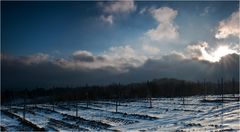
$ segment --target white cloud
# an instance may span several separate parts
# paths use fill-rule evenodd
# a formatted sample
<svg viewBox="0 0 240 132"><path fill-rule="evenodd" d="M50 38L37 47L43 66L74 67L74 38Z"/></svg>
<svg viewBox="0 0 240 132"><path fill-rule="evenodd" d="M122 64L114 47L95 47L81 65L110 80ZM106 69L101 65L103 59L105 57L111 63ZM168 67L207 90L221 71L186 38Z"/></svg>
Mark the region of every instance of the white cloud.
<svg viewBox="0 0 240 132"><path fill-rule="evenodd" d="M208 7L205 7L203 11L200 15L201 16L205 16L209 13L210 9L210 7L206 6Z"/></svg>
<svg viewBox="0 0 240 132"><path fill-rule="evenodd" d="M13 58L9 55L1 52L0 55L1 55L0 58L1 56L1 61L4 60L12 60Z"/></svg>
<svg viewBox="0 0 240 132"><path fill-rule="evenodd" d="M186 53L184 54L188 55L188 57L195 59L202 59L202 50L204 50L208 47L208 43L206 42L199 42L195 44L188 45L186 49Z"/></svg>
<svg viewBox="0 0 240 132"><path fill-rule="evenodd" d="M40 53L30 55L22 56L16 56L18 57L10 55L9 54L1 53L1 60L10 61L14 61L18 63L21 63L26 65L39 64L45 62L49 62L51 61L51 57L48 54Z"/></svg>
<svg viewBox="0 0 240 132"><path fill-rule="evenodd" d="M162 8L155 9L151 9L150 12L156 20L160 23L172 23L174 19L177 15L178 13L177 11L172 9L168 7L160 7Z"/></svg>
<svg viewBox="0 0 240 132"><path fill-rule="evenodd" d="M240 32L239 19L239 15L240 15L239 11L235 11L237 12L232 13L230 17L224 20L220 21L215 36L218 39L222 39L230 37L228 36L233 36L240 37Z"/></svg>
<svg viewBox="0 0 240 132"><path fill-rule="evenodd" d="M177 38L178 36L177 28L173 25L171 24L167 25L161 24L155 29L151 29L146 33L150 38L152 40L156 41L169 40Z"/></svg>
<svg viewBox="0 0 240 132"><path fill-rule="evenodd" d="M122 14L127 14L136 10L136 6L133 0L127 0L129 1L123 0L119 0L117 1L103 2L99 2L99 5L102 9L103 13L100 17L101 20L110 24L113 24L114 23L114 19L117 15Z"/></svg>
<svg viewBox="0 0 240 132"><path fill-rule="evenodd" d="M113 24L114 20L113 21L113 16L112 15L104 16L106 15L101 15L100 18L101 20L107 23L112 24Z"/></svg>
<svg viewBox="0 0 240 132"><path fill-rule="evenodd" d="M77 50L79 51L75 51L73 54L73 56L77 56L81 55L82 57L82 55L87 56L92 56L92 53L88 51L84 50Z"/></svg>
<svg viewBox="0 0 240 132"><path fill-rule="evenodd" d="M181 61L185 59L185 57L182 53L174 51L172 51L172 52L166 55L162 56L162 59L167 62L177 62Z"/></svg>
<svg viewBox="0 0 240 132"><path fill-rule="evenodd" d="M73 53L73 58L78 61L89 62L93 62L95 58L93 57L95 56L91 55L93 54L85 50L80 50Z"/></svg>
<svg viewBox="0 0 240 132"><path fill-rule="evenodd" d="M147 8L142 8L139 12L139 14L144 14L147 10Z"/></svg>
<svg viewBox="0 0 240 132"><path fill-rule="evenodd" d="M199 43L192 45L187 46L187 52L186 54L192 58L200 60L205 60L211 62L217 62L221 60L221 57L226 56L226 55L236 53L234 54L239 54L238 52L228 45L220 45L214 48L211 48L209 47L207 42L199 42Z"/></svg>
<svg viewBox="0 0 240 132"><path fill-rule="evenodd" d="M179 34L178 31L178 27L175 25L173 20L174 20L178 13L177 11L172 9L168 7L160 7L162 8L155 9L151 9L150 12L152 15L158 22L159 23L157 27L153 29L150 29L146 34L151 40L158 41L172 40L178 38Z"/></svg>
<svg viewBox="0 0 240 132"><path fill-rule="evenodd" d="M125 58L131 58L135 56L135 51L130 47L132 46L127 45L126 46L112 47L109 49L110 50L105 53L107 54L112 58L116 58L114 59L122 57Z"/></svg>
<svg viewBox="0 0 240 132"><path fill-rule="evenodd" d="M160 49L156 47L151 46L148 44L143 44L142 48L144 48L142 49L148 53L152 54L156 54L160 52Z"/></svg>
<svg viewBox="0 0 240 132"><path fill-rule="evenodd" d="M105 3L101 3L100 6L103 7L103 11L106 13L114 14L115 13L128 13L132 11L136 10L136 5L135 5L133 0L125 1L126 0L122 1L118 0L119 1L113 1Z"/></svg>
<svg viewBox="0 0 240 132"><path fill-rule="evenodd" d="M84 50L79 50L73 53L72 58L67 60L67 59L60 58L62 59L57 59L54 63L64 68L71 69L80 69L78 70L85 69L90 69L88 70L95 69L114 69L115 72L126 72L128 71L130 67L138 67L142 65L147 59L146 55L141 54L130 46L126 45L127 46L112 47L105 51L97 55L95 55L88 51Z"/></svg>
<svg viewBox="0 0 240 132"><path fill-rule="evenodd" d="M40 53L36 54L27 56L23 56L18 58L19 61L25 64L37 64L43 62L45 62L49 60L49 55L47 54Z"/></svg>
<svg viewBox="0 0 240 132"><path fill-rule="evenodd" d="M232 47L232 49L238 52L239 54L240 52L240 45L238 44L233 44Z"/></svg>
<svg viewBox="0 0 240 132"><path fill-rule="evenodd" d="M104 52L102 56L106 58L110 65L117 67L121 69L127 68L130 67L136 67L140 66L146 61L147 57L131 47L132 46L127 45L126 46L112 47L107 51Z"/></svg>

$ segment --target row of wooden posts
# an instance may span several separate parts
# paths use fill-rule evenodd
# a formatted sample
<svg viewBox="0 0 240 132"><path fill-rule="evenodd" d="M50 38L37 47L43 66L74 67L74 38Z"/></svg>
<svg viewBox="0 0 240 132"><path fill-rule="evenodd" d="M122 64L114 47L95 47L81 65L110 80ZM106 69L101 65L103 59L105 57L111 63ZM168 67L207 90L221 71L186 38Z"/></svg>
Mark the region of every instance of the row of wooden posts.
<svg viewBox="0 0 240 132"><path fill-rule="evenodd" d="M224 99L224 87L223 78L217 80L217 84L218 88L222 89L221 90L221 100L223 103ZM149 103L149 108L152 108L153 107L152 103L151 88L149 81L147 81L147 85L148 89L147 94L147 99ZM204 96L203 100L207 100L206 95L207 97L207 92L206 81L204 78L203 82ZM23 112L23 117L25 120L26 110L26 97L24 97ZM115 101L115 111L118 112L118 107L120 104L120 100L116 98ZM86 105L87 109L89 106L89 100L88 93L86 93L87 100ZM77 101L75 106L76 108L76 116L78 116L78 108ZM182 96L182 104L185 105L185 98L186 97ZM55 106L54 101L52 105L52 109L53 111L55 110ZM232 84L234 88L235 83L234 79L232 79ZM233 96L234 97L235 97L234 93ZM239 101L239 96L238 99ZM182 89L183 91L183 88ZM26 92L25 93L26 95ZM11 109L11 106L10 107Z"/></svg>

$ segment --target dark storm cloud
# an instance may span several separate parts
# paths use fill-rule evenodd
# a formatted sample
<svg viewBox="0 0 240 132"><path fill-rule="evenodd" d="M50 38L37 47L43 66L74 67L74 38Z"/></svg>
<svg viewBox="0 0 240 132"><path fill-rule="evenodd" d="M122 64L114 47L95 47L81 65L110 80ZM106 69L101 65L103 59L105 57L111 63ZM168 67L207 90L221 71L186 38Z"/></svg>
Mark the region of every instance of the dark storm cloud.
<svg viewBox="0 0 240 132"><path fill-rule="evenodd" d="M94 70L76 69L78 70L67 68L60 67L59 64L53 61L49 61L43 62L36 64L31 64L29 65L21 61L15 60L3 60L1 61L2 65L2 79L1 77L2 84L1 84L3 89L6 88L12 89L17 88L33 88L40 87L61 86L76 86L85 84L89 82L97 84L101 84L102 82L100 81L104 81L103 77L107 77L109 73L102 69Z"/></svg>
<svg viewBox="0 0 240 132"><path fill-rule="evenodd" d="M83 68L79 69L73 69L65 67L61 67L59 61L53 60L47 60L38 61L38 63L27 63L19 58L9 57L5 55L1 55L2 72L1 85L3 89L31 88L40 87L65 86L76 86L88 84L100 84L100 85L113 83L114 82L129 83L139 81L145 81L150 79L167 77L170 78L175 78L189 80L200 80L206 79L211 81L215 81L223 75L224 79L239 78L239 55L234 54L226 56L219 62L211 63L207 61L203 61L187 59L182 58L181 55L175 54L169 54L171 55L165 56L161 59L156 60L148 59L142 66L138 67L128 67L128 72L118 73L114 71L114 67L104 67L95 69L87 70Z"/></svg>

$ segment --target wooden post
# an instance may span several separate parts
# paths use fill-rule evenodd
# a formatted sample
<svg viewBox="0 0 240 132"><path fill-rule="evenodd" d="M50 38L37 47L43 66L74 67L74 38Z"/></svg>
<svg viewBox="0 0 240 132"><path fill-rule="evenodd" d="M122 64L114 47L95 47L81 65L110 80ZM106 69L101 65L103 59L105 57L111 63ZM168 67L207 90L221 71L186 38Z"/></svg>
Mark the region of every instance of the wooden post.
<svg viewBox="0 0 240 132"><path fill-rule="evenodd" d="M223 92L224 94L224 89L223 78L221 78L221 91L222 99L222 103L224 101Z"/></svg>
<svg viewBox="0 0 240 132"><path fill-rule="evenodd" d="M26 90L25 88L24 95L24 104L23 117L25 120L26 108Z"/></svg>
<svg viewBox="0 0 240 132"><path fill-rule="evenodd" d="M10 111L12 111L12 106L13 98L12 100L13 97L11 92L10 94Z"/></svg>
<svg viewBox="0 0 240 132"><path fill-rule="evenodd" d="M12 110L12 102L10 102L10 108L9 108L11 112Z"/></svg>
<svg viewBox="0 0 240 132"><path fill-rule="evenodd" d="M23 113L23 117L25 120L25 116L26 112L25 113L26 109L25 98L24 100L24 108Z"/></svg>
<svg viewBox="0 0 240 132"><path fill-rule="evenodd" d="M89 101L88 92L86 93L87 99L87 103L86 104L88 109L89 104Z"/></svg>
<svg viewBox="0 0 240 132"><path fill-rule="evenodd" d="M120 86L121 87L120 82L119 81L118 86L118 104L120 107L121 94Z"/></svg>
<svg viewBox="0 0 240 132"><path fill-rule="evenodd" d="M116 110L115 108L116 112L118 112L118 102L116 98Z"/></svg>
<svg viewBox="0 0 240 132"><path fill-rule="evenodd" d="M224 84L223 80L224 74L224 67L223 62L224 61L220 60L221 70L221 88L222 100L222 104L224 100L223 93L224 95Z"/></svg>
<svg viewBox="0 0 240 132"><path fill-rule="evenodd" d="M206 100L206 87L205 78L203 82L204 94L204 100Z"/></svg>
<svg viewBox="0 0 240 132"><path fill-rule="evenodd" d="M52 104L52 110L54 111L55 110L54 105L54 101Z"/></svg>
<svg viewBox="0 0 240 132"><path fill-rule="evenodd" d="M53 88L51 92L50 95L51 93L52 105L52 109L54 112L55 108L55 101L54 97L55 93L54 95L54 90Z"/></svg>
<svg viewBox="0 0 240 132"><path fill-rule="evenodd" d="M183 105L185 105L185 99L183 95Z"/></svg>
<svg viewBox="0 0 240 132"><path fill-rule="evenodd" d="M78 117L78 105L76 101L76 117Z"/></svg>
<svg viewBox="0 0 240 132"><path fill-rule="evenodd" d="M219 91L221 87L220 86L220 81L221 80L217 79L217 93L219 96Z"/></svg>
<svg viewBox="0 0 240 132"><path fill-rule="evenodd" d="M232 94L234 98L235 96L235 81L233 77L232 79Z"/></svg>
<svg viewBox="0 0 240 132"><path fill-rule="evenodd" d="M152 108L152 104L151 93L151 87L149 81L147 81L147 86L149 99L149 108Z"/></svg>
<svg viewBox="0 0 240 132"><path fill-rule="evenodd" d="M32 97L34 98L32 99L34 104L34 108L37 108L37 101L38 103L37 98Z"/></svg>
<svg viewBox="0 0 240 132"><path fill-rule="evenodd" d="M185 84L184 80L182 83L182 87L181 85L182 89L181 87L182 91L182 99L183 103L182 101L183 105L185 105L185 91L184 90Z"/></svg>
<svg viewBox="0 0 240 132"><path fill-rule="evenodd" d="M152 100L150 96L150 108L152 108Z"/></svg>

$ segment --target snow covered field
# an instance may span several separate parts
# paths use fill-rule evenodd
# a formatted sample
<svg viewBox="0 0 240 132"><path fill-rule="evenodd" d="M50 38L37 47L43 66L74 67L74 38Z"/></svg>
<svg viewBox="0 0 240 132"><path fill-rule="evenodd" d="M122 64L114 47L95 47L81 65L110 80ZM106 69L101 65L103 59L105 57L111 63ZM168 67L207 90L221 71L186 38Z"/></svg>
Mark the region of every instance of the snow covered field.
<svg viewBox="0 0 240 132"><path fill-rule="evenodd" d="M12 131L28 131L35 130L58 131L97 131L95 130L106 131L116 130L125 131L203 131L218 131L222 130L233 131L240 131L240 102L236 101L225 101L224 103L218 102L202 102L203 97L196 96L185 98L185 105L183 105L182 98L152 98L152 108L149 108L149 104L148 100L126 100L119 103L118 104L116 113L116 103L112 100L90 101L87 106L87 102L64 102L56 104L54 107L50 104L26 105L25 120L23 117L23 106L12 106L12 108L5 106L1 106L1 130ZM208 96L207 99L216 99L218 96Z"/></svg>

